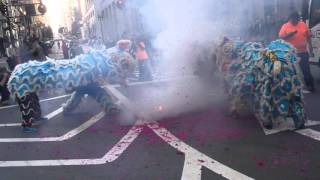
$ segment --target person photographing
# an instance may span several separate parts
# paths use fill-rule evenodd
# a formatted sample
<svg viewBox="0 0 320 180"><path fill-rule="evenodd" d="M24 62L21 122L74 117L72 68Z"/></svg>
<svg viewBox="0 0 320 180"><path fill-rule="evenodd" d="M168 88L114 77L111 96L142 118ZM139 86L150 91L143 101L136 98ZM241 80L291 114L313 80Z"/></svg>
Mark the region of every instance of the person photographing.
<svg viewBox="0 0 320 180"><path fill-rule="evenodd" d="M314 79L311 73L309 61L310 56L314 56L313 52L310 29L308 28L307 24L302 21L301 20L299 13L295 12L289 16L289 21L282 26L280 31L279 33L279 37L284 40L291 44L296 48L297 54L300 59L299 65L303 74L306 87L307 91L314 92L315 90L314 83Z"/></svg>

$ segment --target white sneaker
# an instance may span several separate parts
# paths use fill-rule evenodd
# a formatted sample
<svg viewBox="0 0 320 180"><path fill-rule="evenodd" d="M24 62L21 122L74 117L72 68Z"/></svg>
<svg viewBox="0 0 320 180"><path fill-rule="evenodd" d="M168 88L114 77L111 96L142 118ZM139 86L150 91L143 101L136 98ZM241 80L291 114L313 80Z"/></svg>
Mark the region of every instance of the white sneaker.
<svg viewBox="0 0 320 180"><path fill-rule="evenodd" d="M302 93L305 94L310 94L312 92L308 90L303 89L305 90L302 90Z"/></svg>

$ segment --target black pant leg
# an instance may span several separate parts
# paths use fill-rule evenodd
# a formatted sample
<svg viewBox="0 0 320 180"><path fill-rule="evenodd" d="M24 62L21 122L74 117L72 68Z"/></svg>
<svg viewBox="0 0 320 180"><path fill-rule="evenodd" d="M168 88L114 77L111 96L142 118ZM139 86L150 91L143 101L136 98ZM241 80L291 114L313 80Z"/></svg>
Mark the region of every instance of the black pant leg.
<svg viewBox="0 0 320 180"><path fill-rule="evenodd" d="M22 126L25 127L31 127L32 125L33 120L41 117L41 109L38 96L34 93L32 93L30 94L20 98L17 97L17 101L21 112L22 114Z"/></svg>
<svg viewBox="0 0 320 180"><path fill-rule="evenodd" d="M94 83L89 85L88 84L87 91L88 95L95 99L100 105L104 110L108 110L109 108L113 106L113 100L111 96L106 92L106 90L99 86L99 84Z"/></svg>
<svg viewBox="0 0 320 180"><path fill-rule="evenodd" d="M307 53L299 53L298 55L301 59L299 64L304 77L304 79L305 83L308 88L314 88L314 79L312 74L311 73L309 59L309 54Z"/></svg>
<svg viewBox="0 0 320 180"><path fill-rule="evenodd" d="M8 90L6 85L4 86L0 86L1 101L6 101L10 99L10 92Z"/></svg>
<svg viewBox="0 0 320 180"><path fill-rule="evenodd" d="M152 76L150 67L149 60L139 60L139 72L140 76L139 79L143 81L145 81L152 80Z"/></svg>

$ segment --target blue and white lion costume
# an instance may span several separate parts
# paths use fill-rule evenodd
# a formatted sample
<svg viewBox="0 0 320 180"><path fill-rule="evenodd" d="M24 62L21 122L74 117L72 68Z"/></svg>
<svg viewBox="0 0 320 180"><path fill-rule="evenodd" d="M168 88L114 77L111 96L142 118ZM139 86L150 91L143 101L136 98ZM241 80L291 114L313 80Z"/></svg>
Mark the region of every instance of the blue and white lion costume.
<svg viewBox="0 0 320 180"><path fill-rule="evenodd" d="M37 95L40 91L47 90L64 89L66 92L73 93L71 97L64 106L64 112L67 113L75 109L80 102L84 94L87 94L95 98L106 111L109 112L115 109L115 105L110 95L101 87L102 83L109 80L116 81L120 83L125 83L125 80L128 74L132 72L134 68L134 61L130 54L127 52L127 48L122 48L118 45L110 49L98 50L93 50L89 53L78 56L76 58L68 60L48 60L43 62L33 61L19 65L13 71L8 83L8 88L11 94L16 98L21 110L23 119L22 126L26 128L31 127L33 122L42 117L39 102ZM128 44L131 42L123 42Z"/></svg>
<svg viewBox="0 0 320 180"><path fill-rule="evenodd" d="M266 128L271 129L275 120L278 119L284 120L288 117L292 118L295 124L296 128L303 128L306 120L306 116L302 93L302 83L298 75L295 64L297 60L296 52L294 47L282 40L277 40L270 43L266 48L261 43L243 42L233 42L231 41L225 42L218 48L220 52L219 58L228 63L224 68L225 80L227 85L230 89L229 94L232 104L232 111L239 111L241 105L247 107L251 106L257 118Z"/></svg>

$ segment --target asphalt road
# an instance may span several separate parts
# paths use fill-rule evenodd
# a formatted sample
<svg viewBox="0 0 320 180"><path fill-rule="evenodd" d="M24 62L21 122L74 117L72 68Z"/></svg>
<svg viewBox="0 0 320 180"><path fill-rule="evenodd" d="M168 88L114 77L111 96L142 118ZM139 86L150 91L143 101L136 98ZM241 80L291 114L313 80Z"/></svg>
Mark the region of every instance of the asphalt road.
<svg viewBox="0 0 320 180"><path fill-rule="evenodd" d="M313 132L313 136L292 131L283 132L270 135L266 135L256 120L251 116L246 116L236 119L227 116L227 104L224 96L215 83L211 88L198 89L193 87L194 83L189 82L181 88L176 90L177 82L172 83L140 84L127 89L115 88L120 95L132 103L135 114L141 115L148 124L138 124L131 116L109 117L104 115L100 107L90 98L86 98L74 114L67 117L63 116L59 110L62 104L68 98L59 94L43 94L41 99L45 100L41 104L45 115L49 114L51 118L48 122L39 126L39 132L35 134L24 134L15 123L19 123L19 112L17 107L13 106L0 109L0 180L30 179L35 180L96 180L104 179L127 180L156 180L193 179L198 180L233 179L298 180L302 179L315 180L320 179L320 134L320 126L314 126L307 128L308 132ZM320 90L315 93L306 95L307 108L309 120L320 121L320 112L318 106L320 98ZM158 121L151 121L148 118Z"/></svg>
<svg viewBox="0 0 320 180"><path fill-rule="evenodd" d="M41 94L43 114L51 117L49 121L39 126L37 134L26 134L21 132L19 111L16 106L0 107L0 180L14 180L18 179L35 180L106 180L173 180L177 179L190 180L243 179L282 180L286 179L295 180L320 180L320 126L308 127L304 133L289 131L268 135L263 130L255 119L249 115L236 119L228 116L228 105L223 92L217 83L202 89L196 88L195 84L188 80L171 84L163 82L159 83L138 83L126 89L114 88L117 94L132 104L128 111L138 115L147 125L139 121L130 113L126 113L122 116L116 117L105 116L99 106L91 98L85 98L81 105L73 115L67 117L62 115L60 110L61 104L67 100L68 96L61 94ZM318 91L313 94L306 94L306 103L309 120L319 121L320 86ZM313 67L315 77L320 77L318 68Z"/></svg>

